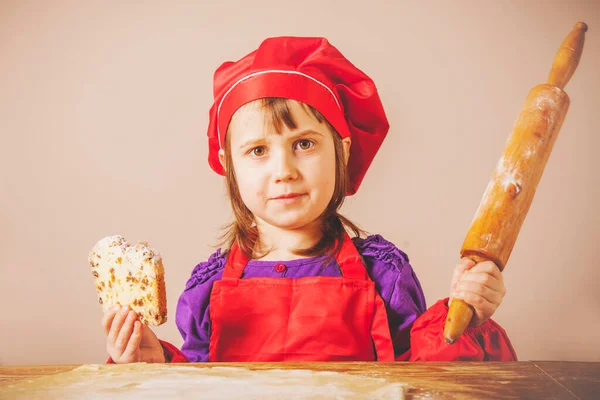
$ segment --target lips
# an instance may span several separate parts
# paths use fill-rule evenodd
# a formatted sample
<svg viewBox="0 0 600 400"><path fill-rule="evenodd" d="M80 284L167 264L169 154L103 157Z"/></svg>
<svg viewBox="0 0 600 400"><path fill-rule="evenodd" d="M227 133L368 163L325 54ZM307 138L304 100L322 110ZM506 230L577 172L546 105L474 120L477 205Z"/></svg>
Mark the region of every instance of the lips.
<svg viewBox="0 0 600 400"><path fill-rule="evenodd" d="M290 206L303 204L306 193L288 193L275 197L271 199L275 204L286 206Z"/></svg>
<svg viewBox="0 0 600 400"><path fill-rule="evenodd" d="M277 200L292 199L297 198L303 196L303 194L301 193L290 193L282 195L273 198L273 200Z"/></svg>

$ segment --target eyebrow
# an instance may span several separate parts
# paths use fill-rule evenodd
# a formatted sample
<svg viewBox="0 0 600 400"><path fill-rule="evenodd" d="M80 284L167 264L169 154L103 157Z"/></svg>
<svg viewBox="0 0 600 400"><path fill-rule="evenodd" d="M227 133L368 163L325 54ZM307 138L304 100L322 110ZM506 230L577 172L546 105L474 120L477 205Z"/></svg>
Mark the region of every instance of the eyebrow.
<svg viewBox="0 0 600 400"><path fill-rule="evenodd" d="M258 138L254 138L242 143L239 147L241 149L243 149L249 147L254 146L265 141L266 140L262 137Z"/></svg>
<svg viewBox="0 0 600 400"><path fill-rule="evenodd" d="M319 132L312 129L305 129L290 136L291 139L295 139L302 136L315 135L320 136L324 136L323 134Z"/></svg>
<svg viewBox="0 0 600 400"><path fill-rule="evenodd" d="M324 136L323 134L319 132L312 129L306 129L301 131L300 131L289 136L289 139L294 140L298 138L298 137L307 136L311 135ZM247 141L242 143L238 148L245 148L259 144L265 142L265 137L260 137L258 138L252 138Z"/></svg>

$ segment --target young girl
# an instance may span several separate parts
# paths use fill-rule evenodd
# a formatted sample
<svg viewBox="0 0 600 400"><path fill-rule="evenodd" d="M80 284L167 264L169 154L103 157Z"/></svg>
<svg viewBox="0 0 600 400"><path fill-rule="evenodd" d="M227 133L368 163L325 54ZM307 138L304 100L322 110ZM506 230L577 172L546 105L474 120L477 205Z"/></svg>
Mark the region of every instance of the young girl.
<svg viewBox="0 0 600 400"><path fill-rule="evenodd" d="M225 176L235 220L224 234L227 250L217 252L195 267L177 306L176 323L184 341L181 349L161 340L126 307L115 307L104 315L102 322L106 335L109 362L287 361L516 360L516 355L504 330L490 318L506 294L502 275L492 262L475 263L465 258L456 266L452 283L452 297L464 300L476 310L471 324L455 344L445 344L442 334L448 309L448 299L441 300L427 310L422 289L405 253L379 235L360 238L361 230L337 212L347 195L355 194L390 127L373 81L323 38L278 37L265 40L258 49L236 62L226 62L214 73L214 100L209 123L209 163L214 171Z"/></svg>

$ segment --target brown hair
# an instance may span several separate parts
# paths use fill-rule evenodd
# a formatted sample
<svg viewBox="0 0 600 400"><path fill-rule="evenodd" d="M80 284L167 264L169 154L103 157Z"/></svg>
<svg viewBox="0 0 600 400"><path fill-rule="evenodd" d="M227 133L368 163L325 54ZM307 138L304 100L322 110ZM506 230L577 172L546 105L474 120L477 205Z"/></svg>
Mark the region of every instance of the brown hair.
<svg viewBox="0 0 600 400"><path fill-rule="evenodd" d="M294 254L301 256L318 256L323 255L330 251L337 241L337 245L332 254L336 253L342 245L346 229L350 230L356 236L366 233L338 212L344 201L349 182L347 168L344 158L342 139L333 127L323 116L319 111L303 103L300 103L306 111L311 113L318 122L326 124L333 135L336 161L336 178L333 196L320 218L322 219L322 237L313 247L293 250ZM228 129L225 141L226 179L227 192L232 206L234 221L225 227L220 239L220 245L226 244L228 249L236 242L240 249L250 258L259 258L269 253L264 249L257 250L256 245L259 238L258 230L255 225L253 215L243 202L240 195L232 160L229 130ZM265 98L257 100L265 113L265 123L281 135L284 125L290 129L297 129L297 124L290 110L289 105L293 100L282 98Z"/></svg>

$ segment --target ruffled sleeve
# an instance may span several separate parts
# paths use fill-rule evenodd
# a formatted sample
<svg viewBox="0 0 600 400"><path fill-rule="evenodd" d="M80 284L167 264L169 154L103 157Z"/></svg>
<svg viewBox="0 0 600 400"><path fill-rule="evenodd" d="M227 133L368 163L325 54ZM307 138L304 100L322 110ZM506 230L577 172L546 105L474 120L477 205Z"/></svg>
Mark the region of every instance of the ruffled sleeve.
<svg viewBox="0 0 600 400"><path fill-rule="evenodd" d="M426 310L426 301L420 283L409 262L408 256L393 244L379 235L372 235L365 239L355 238L354 243L362 257L370 277L374 281L376 289L385 304L395 356L398 359L407 354L411 346L410 331L414 321Z"/></svg>
<svg viewBox="0 0 600 400"><path fill-rule="evenodd" d="M209 313L209 303L212 287L215 280L221 279L226 262L226 254L219 249L205 262L201 263L195 267L178 302L176 314L176 325L184 341L181 351L190 362L203 362L209 360L209 346L211 331L211 323Z"/></svg>
<svg viewBox="0 0 600 400"><path fill-rule="evenodd" d="M448 312L447 298L437 302L421 316L417 320L414 324L411 331L411 342L410 361L517 361L517 356L506 332L501 326L491 319L477 327L468 327L454 344L447 344L443 338L443 331Z"/></svg>
<svg viewBox="0 0 600 400"><path fill-rule="evenodd" d="M483 361L516 361L517 357L508 336L502 327L491 319L479 327L468 327L456 343L449 345L443 339L443 331L448 311L447 299L441 300L428 309L420 283L409 261L408 256L393 244L379 235L374 235L364 239L355 238L354 243L362 257L370 277L374 281L376 289L385 304L396 361L456 361L460 360Z"/></svg>

